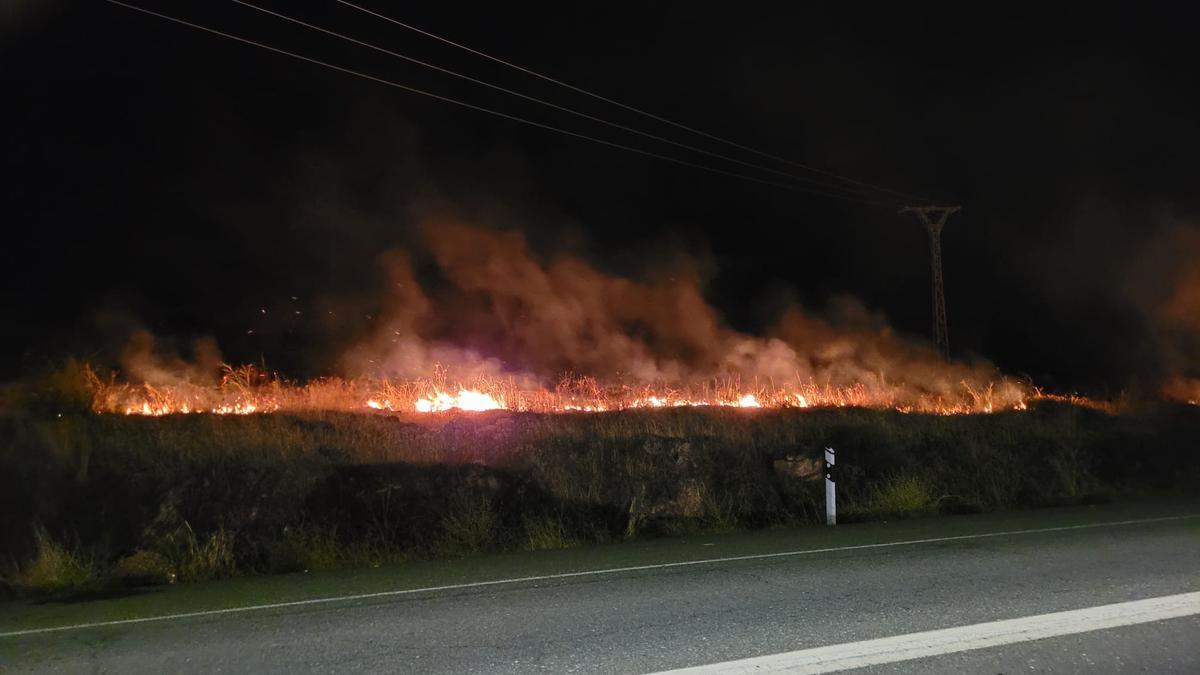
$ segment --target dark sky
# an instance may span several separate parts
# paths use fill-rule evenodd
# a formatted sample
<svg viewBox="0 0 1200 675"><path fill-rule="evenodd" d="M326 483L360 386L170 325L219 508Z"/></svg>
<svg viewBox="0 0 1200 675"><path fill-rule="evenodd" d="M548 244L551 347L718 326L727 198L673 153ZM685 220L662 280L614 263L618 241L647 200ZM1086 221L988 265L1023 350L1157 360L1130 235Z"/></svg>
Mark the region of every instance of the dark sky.
<svg viewBox="0 0 1200 675"><path fill-rule="evenodd" d="M309 65L101 2L9 2L0 16L0 75L3 79L3 327L0 375L13 376L70 353L101 356L133 321L167 337L215 336L230 361L260 360L297 375L323 371L337 341L357 328L314 323L306 317L332 301L371 303L380 252L412 244L414 211L443 210L499 227L521 227L545 250L576 250L616 273L631 273L679 250L705 261L709 297L738 329L756 330L784 295L818 310L836 293L855 295L906 334L930 334L927 240L916 222L885 208L843 202L711 174L527 127ZM361 0L374 9L552 76L722 137L855 178L961 205L943 239L951 342L957 355L978 354L1050 387L1116 391L1163 374L1154 313L1184 255L1170 246L1172 232L1197 228L1200 128L1192 17L1140 5L1115 13L959 5L846 6L661 3L518 9L509 4L395 3ZM319 35L227 2L145 2L141 5L400 82L550 124L740 172L750 171L563 115ZM736 151L528 77L329 2L263 2L264 6L591 114L725 154Z"/></svg>

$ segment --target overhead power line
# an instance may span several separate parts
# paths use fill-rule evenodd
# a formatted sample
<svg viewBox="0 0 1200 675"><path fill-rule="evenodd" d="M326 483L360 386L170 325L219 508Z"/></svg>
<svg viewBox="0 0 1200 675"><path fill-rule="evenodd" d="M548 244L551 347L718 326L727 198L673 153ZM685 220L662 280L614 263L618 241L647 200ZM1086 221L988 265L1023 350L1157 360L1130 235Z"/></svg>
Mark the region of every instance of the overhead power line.
<svg viewBox="0 0 1200 675"><path fill-rule="evenodd" d="M701 154L784 177L836 190L841 190L857 195L861 195L869 189L845 184L834 183L773 168L747 161L647 132L532 96L436 65L296 18L276 11L259 6L245 0L232 0L232 2L257 11L330 36L445 74L513 96L614 128Z"/></svg>
<svg viewBox="0 0 1200 675"><path fill-rule="evenodd" d="M657 121L726 145L795 167L901 198L905 200L933 204L935 200L908 194L897 190L852 178L805 164L733 141L669 119L540 73L409 24L345 0L337 0L340 4L449 45L537 78Z"/></svg>
<svg viewBox="0 0 1200 675"><path fill-rule="evenodd" d="M406 85L310 57L182 19L117 0L105 0L111 4L272 52L377 83L524 124L611 147L697 169L794 191L809 193L854 202L882 206L892 206L891 202L865 199L845 194L829 192L810 187L778 182L705 165L606 140L502 112Z"/></svg>

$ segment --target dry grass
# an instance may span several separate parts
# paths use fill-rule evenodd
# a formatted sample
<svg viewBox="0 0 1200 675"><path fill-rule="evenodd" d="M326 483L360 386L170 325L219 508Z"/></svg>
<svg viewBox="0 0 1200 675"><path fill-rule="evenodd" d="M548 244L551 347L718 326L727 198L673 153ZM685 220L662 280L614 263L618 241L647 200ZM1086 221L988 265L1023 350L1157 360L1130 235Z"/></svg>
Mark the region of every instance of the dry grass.
<svg viewBox="0 0 1200 675"><path fill-rule="evenodd" d="M4 583L19 593L51 594L72 593L91 590L99 584L99 576L93 563L75 550L56 540L41 527L35 527L33 531L35 543L35 552L31 560L17 566L13 572L3 576Z"/></svg>
<svg viewBox="0 0 1200 675"><path fill-rule="evenodd" d="M242 414L269 412L362 411L372 407L389 411L416 412L418 402L466 390L487 397L505 410L533 412L599 411L708 406L783 408L839 408L858 407L942 414L988 413L1022 408L1041 395L1026 384L1007 379L978 383L941 383L936 390L886 381L880 376L869 376L867 381L843 387L809 381L779 382L741 379L735 376L701 379L680 384L658 383L599 382L589 377L567 377L551 387L512 377L475 377L456 381L440 368L429 378L411 379L362 378L350 379L327 377L300 383L288 381L253 366L225 366L214 382L198 382L181 378L153 383L132 383L119 380L113 373L101 374L86 363L70 360L63 367L29 386L29 397L57 413L89 408L95 412L150 415L207 412Z"/></svg>
<svg viewBox="0 0 1200 675"><path fill-rule="evenodd" d="M524 517L524 526L526 538L524 549L529 550L554 550L574 547L579 542L570 534L568 526L559 514L546 514L539 517Z"/></svg>
<svg viewBox="0 0 1200 675"><path fill-rule="evenodd" d="M499 527L498 519L494 506L487 497L463 494L457 497L452 504L450 512L442 519L441 526L442 534L432 547L435 553L441 556L453 556L479 553L491 549L497 539Z"/></svg>
<svg viewBox="0 0 1200 675"><path fill-rule="evenodd" d="M180 581L202 581L229 577L234 575L236 570L232 535L222 526L204 536L197 536L191 525L185 521L182 527L163 538L159 544L160 552L174 569Z"/></svg>
<svg viewBox="0 0 1200 675"><path fill-rule="evenodd" d="M41 586L67 588L86 582L91 559L106 567L143 550L162 557L181 581L255 572L315 569L510 548L539 549L688 530L715 531L820 521L820 484L776 468L787 457L816 459L824 446L836 447L842 464L838 490L862 518L946 508L985 510L1083 500L1098 493L1163 489L1197 483L1200 416L1193 406L1119 416L1053 402L1024 411L982 416L944 416L857 409L643 409L597 414L544 414L503 411L422 415L315 411L238 416L184 414L153 417L94 414L85 410L61 416L41 408L0 416L0 492L7 499L0 543ZM347 396L346 381L324 388L314 385L309 396ZM1139 448L1140 464L1126 462L1130 447ZM230 386L247 387L242 374ZM52 542L79 542L68 550Z"/></svg>

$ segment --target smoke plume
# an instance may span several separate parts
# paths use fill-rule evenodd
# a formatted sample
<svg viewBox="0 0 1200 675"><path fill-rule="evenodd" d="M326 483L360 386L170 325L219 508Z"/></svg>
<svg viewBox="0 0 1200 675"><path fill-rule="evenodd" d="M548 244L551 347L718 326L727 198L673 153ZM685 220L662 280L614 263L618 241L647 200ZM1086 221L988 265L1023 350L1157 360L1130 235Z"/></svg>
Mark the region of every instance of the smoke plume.
<svg viewBox="0 0 1200 675"><path fill-rule="evenodd" d="M1200 401L1200 229L1182 227L1173 231L1170 238L1170 248L1176 264L1168 268L1171 277L1170 290L1156 313L1160 329L1160 339L1169 376L1163 390L1166 397L1195 403Z"/></svg>
<svg viewBox="0 0 1200 675"><path fill-rule="evenodd" d="M491 229L449 218L429 218L423 225L424 252L432 262L435 280L426 291L418 281L409 254L385 255L391 294L381 327L347 352L343 363L351 375L427 376L435 363L460 376L505 374L548 385L567 375L584 375L622 383L680 385L717 378L778 385L801 382L833 387L864 386L873 390L900 388L938 395L961 395L964 387L984 387L1000 378L992 365L945 363L926 345L896 336L885 320L851 299L837 299L825 317L792 305L760 336L730 329L707 299L695 266L678 259L665 266L650 265L638 278L610 274L576 255L535 252L522 232Z"/></svg>

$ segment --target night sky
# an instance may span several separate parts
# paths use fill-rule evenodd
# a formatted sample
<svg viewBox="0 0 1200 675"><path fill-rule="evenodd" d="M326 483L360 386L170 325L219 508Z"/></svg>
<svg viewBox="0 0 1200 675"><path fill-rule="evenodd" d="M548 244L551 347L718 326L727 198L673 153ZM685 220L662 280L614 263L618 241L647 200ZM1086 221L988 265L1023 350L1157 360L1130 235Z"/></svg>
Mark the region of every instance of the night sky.
<svg viewBox="0 0 1200 675"><path fill-rule="evenodd" d="M481 114L276 55L101 2L5 2L0 18L3 129L2 376L18 376L72 353L104 361L136 325L181 342L212 335L230 361L261 361L298 377L326 372L339 345L362 328L380 284L379 254L413 245L415 213L437 211L500 228L520 228L540 251L571 251L616 274L635 274L680 253L701 261L708 297L738 330L757 331L786 298L819 312L836 295L849 294L886 316L898 331L927 339L930 332L928 241L917 222L894 211L706 173ZM1110 394L1156 380L1168 369L1156 312L1197 252L1173 244L1200 224L1200 112L1191 17L1141 7L1103 16L1081 8L1055 16L1021 10L905 3L895 7L665 3L517 10L511 4L391 3L361 0L371 8L556 78L722 137L857 179L963 206L943 235L951 346L957 356L979 355L1048 387ZM228 2L141 2L146 7L406 84L590 135L739 172L753 171L593 124L322 36ZM439 65L623 124L725 154L737 151L534 79L338 5L262 1L266 6ZM359 307L337 322L312 318L321 306Z"/></svg>

